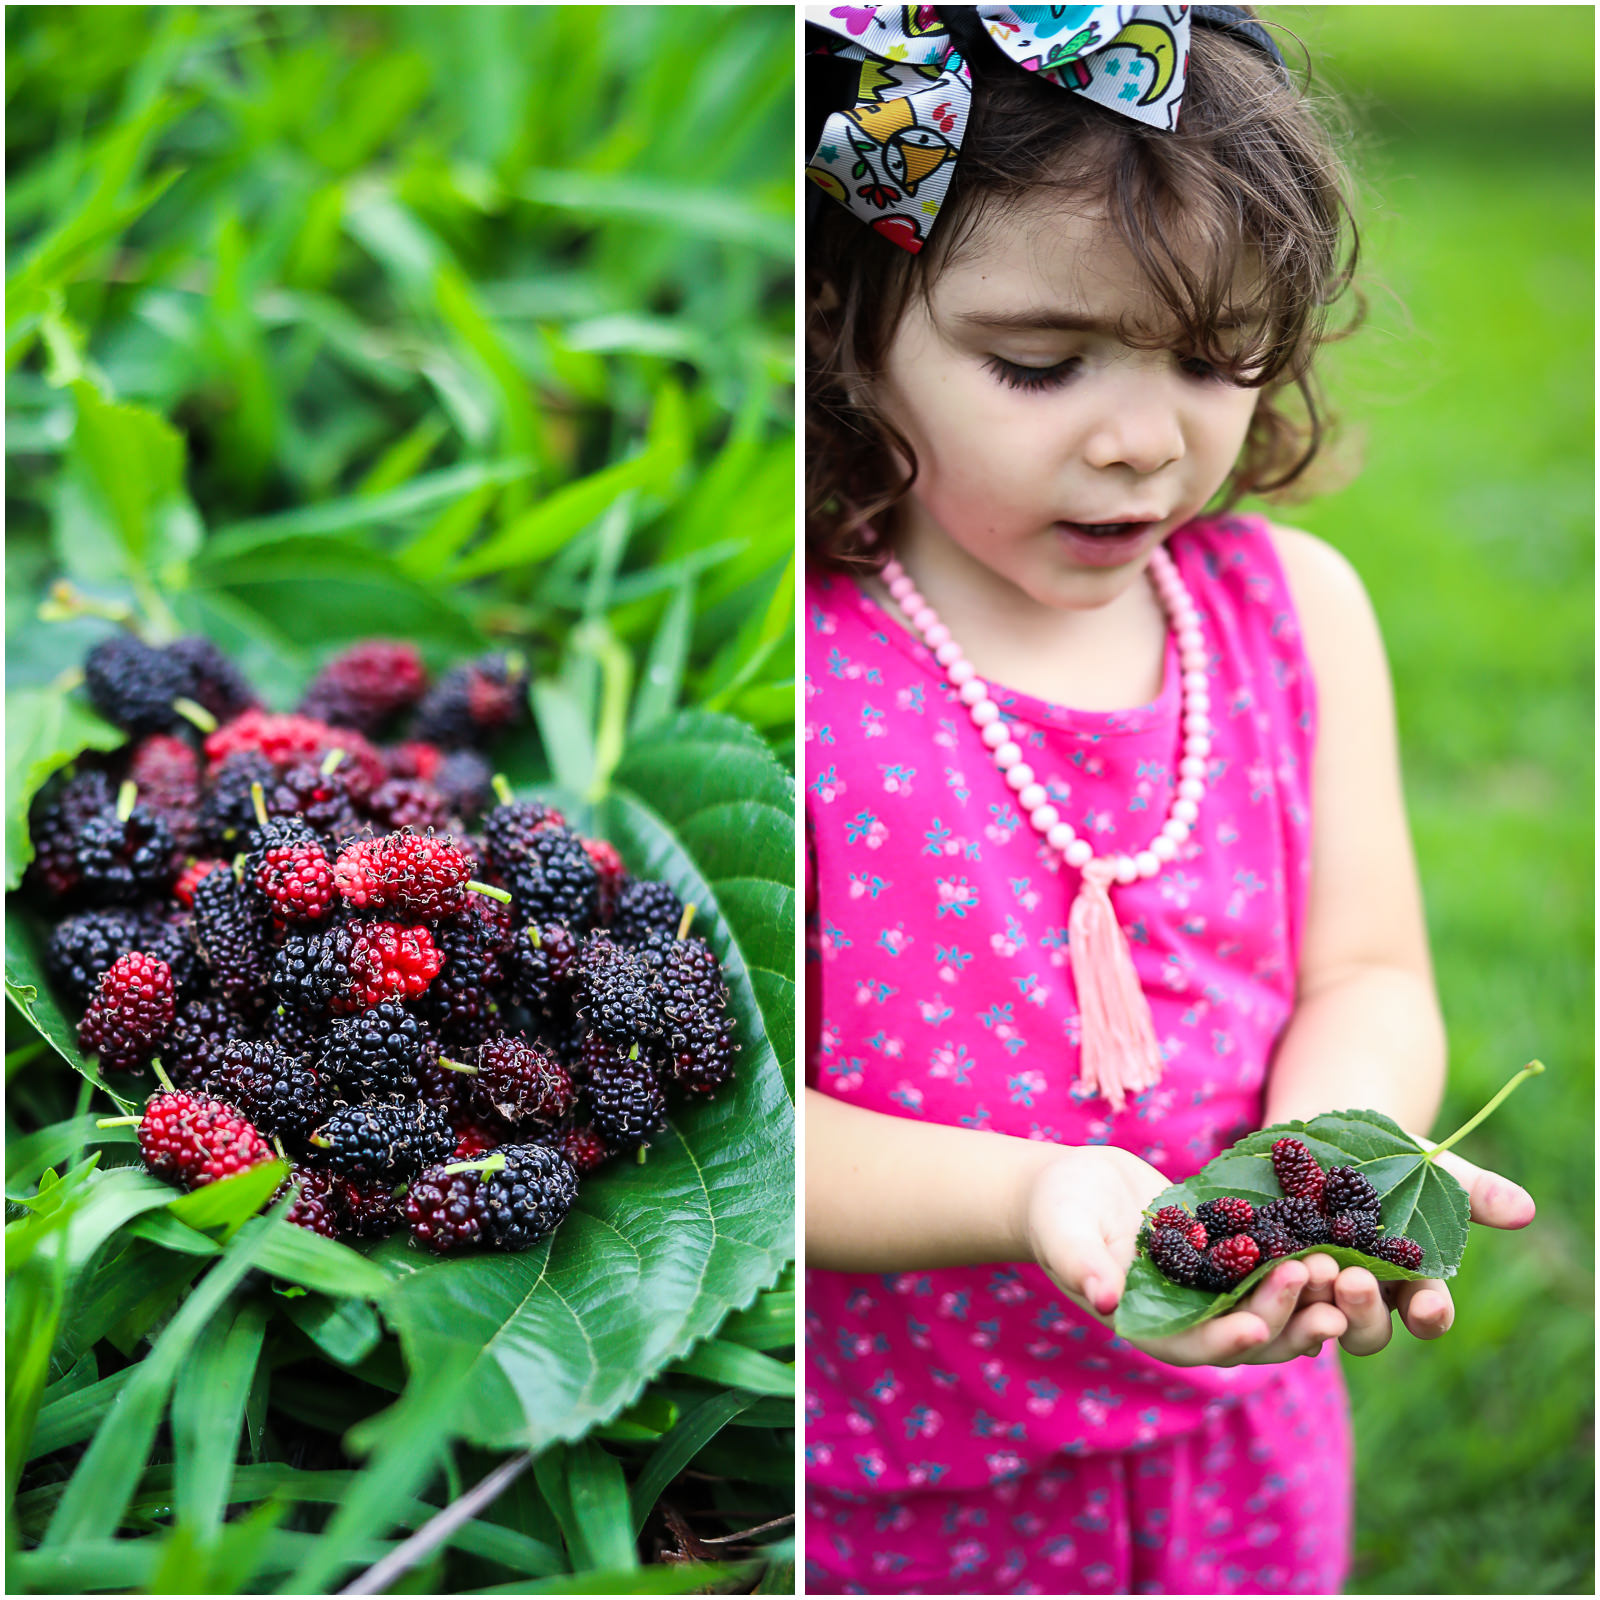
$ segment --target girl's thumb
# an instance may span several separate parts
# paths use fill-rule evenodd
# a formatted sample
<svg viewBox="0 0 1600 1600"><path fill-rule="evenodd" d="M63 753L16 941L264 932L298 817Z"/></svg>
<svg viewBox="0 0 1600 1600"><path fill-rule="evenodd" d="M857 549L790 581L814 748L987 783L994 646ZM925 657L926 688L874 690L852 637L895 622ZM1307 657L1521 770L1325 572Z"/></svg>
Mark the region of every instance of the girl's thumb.
<svg viewBox="0 0 1600 1600"><path fill-rule="evenodd" d="M1096 1314L1105 1316L1114 1311L1121 1297L1125 1282L1125 1274L1100 1238L1078 1237L1068 1241L1053 1275L1064 1288L1085 1303Z"/></svg>

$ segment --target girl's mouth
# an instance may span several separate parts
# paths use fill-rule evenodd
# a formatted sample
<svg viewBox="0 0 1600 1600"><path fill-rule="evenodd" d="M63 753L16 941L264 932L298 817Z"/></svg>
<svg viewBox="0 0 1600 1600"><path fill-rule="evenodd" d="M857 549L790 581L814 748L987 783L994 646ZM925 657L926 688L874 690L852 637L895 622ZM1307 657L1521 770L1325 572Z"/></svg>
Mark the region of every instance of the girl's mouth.
<svg viewBox="0 0 1600 1600"><path fill-rule="evenodd" d="M1058 535L1076 560L1090 566L1116 566L1132 558L1147 535L1158 523L1148 520L1097 523L1059 522L1055 524Z"/></svg>

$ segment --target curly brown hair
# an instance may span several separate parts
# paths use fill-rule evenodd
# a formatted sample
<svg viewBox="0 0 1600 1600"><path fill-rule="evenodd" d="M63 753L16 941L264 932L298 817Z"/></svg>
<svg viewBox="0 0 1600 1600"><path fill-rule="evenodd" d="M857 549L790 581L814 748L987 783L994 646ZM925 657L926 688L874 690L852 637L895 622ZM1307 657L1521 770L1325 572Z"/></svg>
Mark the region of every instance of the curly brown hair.
<svg viewBox="0 0 1600 1600"><path fill-rule="evenodd" d="M1363 313L1359 294L1345 328L1330 330L1330 310L1351 285L1358 249L1347 171L1335 148L1329 102L1314 105L1261 51L1219 29L1194 27L1179 130L1155 130L1015 69L977 27L957 35L973 69L973 102L951 186L926 248L914 255L883 239L839 205L824 202L807 246L807 551L822 565L839 568L879 565L892 535L891 511L917 479L916 454L873 397L891 341L914 294L926 300L943 269L959 256L991 211L1037 193L1102 212L1116 229L1172 319L1181 347L1237 382L1263 391L1241 455L1218 500L1224 510L1247 494L1280 491L1300 478L1326 439L1329 423L1313 378L1312 360L1320 344L1354 330ZM1299 396L1298 417L1282 405L1291 390Z"/></svg>

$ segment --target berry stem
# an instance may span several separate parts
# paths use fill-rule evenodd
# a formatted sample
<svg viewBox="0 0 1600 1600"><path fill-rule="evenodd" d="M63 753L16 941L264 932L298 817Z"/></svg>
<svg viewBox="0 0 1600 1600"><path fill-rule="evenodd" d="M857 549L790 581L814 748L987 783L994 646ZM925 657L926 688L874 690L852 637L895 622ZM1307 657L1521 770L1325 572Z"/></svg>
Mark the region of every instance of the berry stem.
<svg viewBox="0 0 1600 1600"><path fill-rule="evenodd" d="M326 777L331 775L346 758L346 750L336 747L328 752L319 769L322 776Z"/></svg>
<svg viewBox="0 0 1600 1600"><path fill-rule="evenodd" d="M467 1075L477 1075L480 1068L447 1058L441 1055L438 1059L440 1065L452 1071Z"/></svg>
<svg viewBox="0 0 1600 1600"><path fill-rule="evenodd" d="M271 1141L278 1154L279 1158L286 1161L289 1160L282 1139L281 1135L273 1135Z"/></svg>
<svg viewBox="0 0 1600 1600"><path fill-rule="evenodd" d="M513 793L506 777L503 773L495 773L492 778L492 787L500 803L504 805L511 805L514 801Z"/></svg>
<svg viewBox="0 0 1600 1600"><path fill-rule="evenodd" d="M468 880L465 887L472 892L483 894L507 904L511 903L512 895L504 889L475 880Z"/></svg>
<svg viewBox="0 0 1600 1600"><path fill-rule="evenodd" d="M137 785L132 779L124 781L119 789L116 810L117 819L121 822L127 822L137 802Z"/></svg>
<svg viewBox="0 0 1600 1600"><path fill-rule="evenodd" d="M636 1150L636 1164L641 1166L646 1164L647 1154L647 1146L641 1143Z"/></svg>
<svg viewBox="0 0 1600 1600"><path fill-rule="evenodd" d="M1446 1140L1426 1151L1426 1159L1432 1161L1448 1150L1485 1120L1527 1078L1542 1074L1545 1070L1542 1061L1534 1060L1529 1062L1503 1086L1500 1090L1478 1113Z"/></svg>
<svg viewBox="0 0 1600 1600"><path fill-rule="evenodd" d="M685 905L675 936L678 941L685 939L696 914L697 906L692 901Z"/></svg>
<svg viewBox="0 0 1600 1600"><path fill-rule="evenodd" d="M100 1128L107 1128L139 1125L143 1120L143 1115L138 1116L125 1116L113 1118L102 1118L96 1120L96 1126Z"/></svg>
<svg viewBox="0 0 1600 1600"><path fill-rule="evenodd" d="M312 1145L320 1149L328 1149L332 1148L332 1142L318 1134L308 1138L307 1142Z"/></svg>
<svg viewBox="0 0 1600 1600"><path fill-rule="evenodd" d="M152 1057L150 1064L156 1077L167 1092L176 1092L175 1086L162 1065L158 1057Z"/></svg>
<svg viewBox="0 0 1600 1600"><path fill-rule="evenodd" d="M486 1175L503 1169L506 1164L504 1153L496 1152L489 1156L449 1163L439 1168L443 1173L452 1174L471 1171Z"/></svg>
<svg viewBox="0 0 1600 1600"><path fill-rule="evenodd" d="M265 829L269 821L265 805L263 787L258 780L252 783L250 789L252 805L258 824Z"/></svg>
<svg viewBox="0 0 1600 1600"><path fill-rule="evenodd" d="M134 617L133 608L126 603L100 599L83 593L66 580L59 580L51 587L48 598L38 607L38 619L45 622L63 622L91 616L119 623L136 632L132 625Z"/></svg>
<svg viewBox="0 0 1600 1600"><path fill-rule="evenodd" d="M207 734L217 731L218 723L216 717L203 706L188 697L181 696L174 699L172 703L174 709L202 733Z"/></svg>
<svg viewBox="0 0 1600 1600"><path fill-rule="evenodd" d="M528 939L533 950L538 951L543 947L539 929L536 925L530 924L526 930Z"/></svg>

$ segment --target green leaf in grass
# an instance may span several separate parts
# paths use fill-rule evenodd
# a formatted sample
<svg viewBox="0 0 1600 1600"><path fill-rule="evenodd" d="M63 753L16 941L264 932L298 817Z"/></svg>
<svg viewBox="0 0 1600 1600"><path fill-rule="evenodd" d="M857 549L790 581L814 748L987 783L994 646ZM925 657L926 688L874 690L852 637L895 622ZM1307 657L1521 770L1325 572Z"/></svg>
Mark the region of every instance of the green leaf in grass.
<svg viewBox="0 0 1600 1600"><path fill-rule="evenodd" d="M69 1022L50 990L42 964L43 939L33 921L11 900L6 909L5 983L7 996L59 1055L79 1073L110 1096L126 1113L133 1110L135 1102L129 1096L130 1084L120 1090L112 1088L78 1051L75 1025Z"/></svg>
<svg viewBox="0 0 1600 1600"><path fill-rule="evenodd" d="M148 606L150 584L159 572L192 556L201 543L203 528L185 487L185 446L182 434L155 411L106 399L91 380L79 379L70 385L76 406L76 422L57 489L54 536L59 557L70 573L83 581L104 582L108 576L121 576L135 586Z"/></svg>

